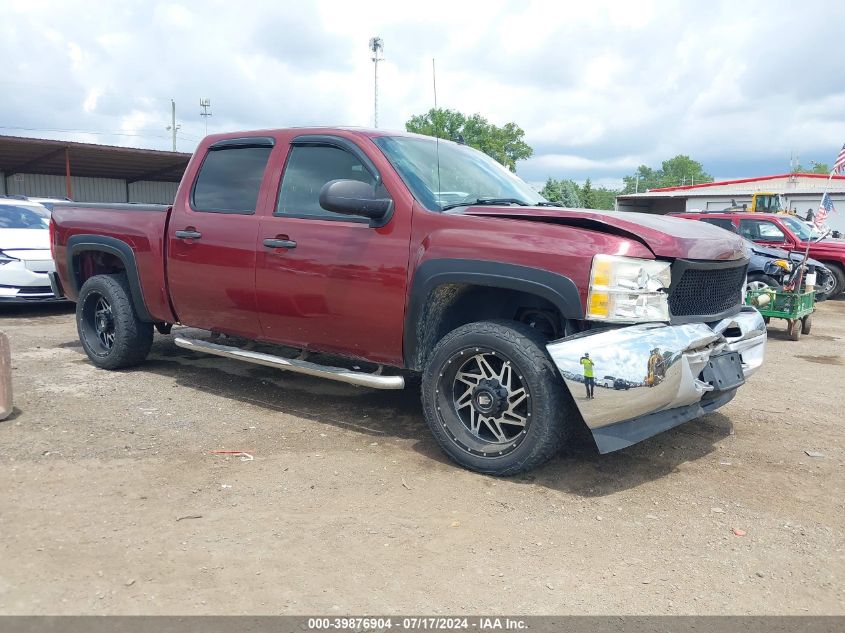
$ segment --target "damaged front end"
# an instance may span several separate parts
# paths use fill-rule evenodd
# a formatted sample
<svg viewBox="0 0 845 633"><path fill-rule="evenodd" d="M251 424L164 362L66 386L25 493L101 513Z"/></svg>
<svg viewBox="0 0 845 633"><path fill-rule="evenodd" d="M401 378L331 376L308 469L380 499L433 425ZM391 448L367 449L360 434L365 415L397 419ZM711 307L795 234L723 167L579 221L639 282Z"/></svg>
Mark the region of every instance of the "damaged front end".
<svg viewBox="0 0 845 633"><path fill-rule="evenodd" d="M755 309L746 307L736 314L712 323L690 323L678 325L643 324L583 333L550 343L547 348L602 454L618 450L717 409L732 400L736 389L762 365L767 337L764 320Z"/></svg>

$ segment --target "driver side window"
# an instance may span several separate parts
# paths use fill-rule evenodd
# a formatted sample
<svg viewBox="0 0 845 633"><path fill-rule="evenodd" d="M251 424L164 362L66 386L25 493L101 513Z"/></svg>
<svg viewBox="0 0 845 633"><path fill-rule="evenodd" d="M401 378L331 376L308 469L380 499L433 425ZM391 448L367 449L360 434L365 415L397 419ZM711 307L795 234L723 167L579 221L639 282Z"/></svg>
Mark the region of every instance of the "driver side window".
<svg viewBox="0 0 845 633"><path fill-rule="evenodd" d="M753 241L780 242L786 242L786 237L782 230L773 222L764 220L742 220L740 224L740 230L742 235Z"/></svg>

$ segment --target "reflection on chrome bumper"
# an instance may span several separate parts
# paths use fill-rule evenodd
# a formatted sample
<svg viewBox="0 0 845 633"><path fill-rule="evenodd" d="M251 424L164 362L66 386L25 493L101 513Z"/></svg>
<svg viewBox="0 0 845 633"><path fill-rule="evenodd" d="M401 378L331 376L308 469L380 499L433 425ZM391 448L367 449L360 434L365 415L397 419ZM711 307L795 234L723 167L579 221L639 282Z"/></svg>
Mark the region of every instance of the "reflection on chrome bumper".
<svg viewBox="0 0 845 633"><path fill-rule="evenodd" d="M728 401L737 387L760 367L763 361L766 339L766 325L756 309L746 307L736 315L711 324L695 323L682 325L646 324L583 334L552 342L547 348L602 453L616 450L711 411ZM581 359L587 357L586 366L592 365L593 380L585 378Z"/></svg>

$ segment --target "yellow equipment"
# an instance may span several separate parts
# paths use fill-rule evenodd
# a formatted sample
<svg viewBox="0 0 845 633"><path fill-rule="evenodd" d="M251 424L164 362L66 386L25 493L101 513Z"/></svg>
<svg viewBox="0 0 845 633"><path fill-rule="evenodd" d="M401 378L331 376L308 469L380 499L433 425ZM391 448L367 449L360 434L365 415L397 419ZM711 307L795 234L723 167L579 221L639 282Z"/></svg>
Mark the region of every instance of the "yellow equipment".
<svg viewBox="0 0 845 633"><path fill-rule="evenodd" d="M734 201L732 205L725 211L734 211L787 214L793 213L787 206L781 194L766 192L762 192L752 194L751 204L738 204Z"/></svg>

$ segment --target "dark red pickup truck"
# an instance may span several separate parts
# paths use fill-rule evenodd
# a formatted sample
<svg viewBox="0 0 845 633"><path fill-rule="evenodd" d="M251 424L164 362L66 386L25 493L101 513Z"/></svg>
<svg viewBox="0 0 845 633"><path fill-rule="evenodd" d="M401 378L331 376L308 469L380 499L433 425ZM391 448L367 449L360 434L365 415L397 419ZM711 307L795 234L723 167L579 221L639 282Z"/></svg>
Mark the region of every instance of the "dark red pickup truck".
<svg viewBox="0 0 845 633"><path fill-rule="evenodd" d="M719 229L667 217L558 208L489 157L464 145L413 135L353 129L318 128L273 130L206 137L189 164L173 206L57 204L50 224L56 289L77 302L78 334L91 361L110 370L142 362L151 348L154 327L166 334L177 323L228 337L176 338L176 344L194 350L376 388L403 388L407 375L421 373L424 416L443 450L465 467L488 473L511 474L535 467L565 445L578 425L586 423L602 453L616 450L723 406L762 361L767 329L756 310L741 306L747 260L742 240ZM374 363L373 371L362 371L340 358Z"/></svg>

